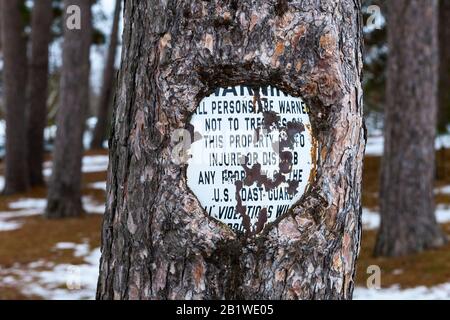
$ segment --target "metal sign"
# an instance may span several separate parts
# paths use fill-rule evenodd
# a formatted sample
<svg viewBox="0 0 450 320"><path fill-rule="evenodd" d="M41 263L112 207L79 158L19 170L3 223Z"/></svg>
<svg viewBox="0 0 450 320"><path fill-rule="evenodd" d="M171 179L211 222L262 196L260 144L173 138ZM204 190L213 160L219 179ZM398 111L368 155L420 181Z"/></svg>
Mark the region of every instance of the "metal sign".
<svg viewBox="0 0 450 320"><path fill-rule="evenodd" d="M190 148L190 157L187 163L187 183L209 215L229 225L232 229L241 231L247 234L255 234L261 231L266 223L272 222L285 213L299 200L305 191L312 171L314 152L307 106L302 99L288 95L274 87L257 87L237 86L226 88L219 88L209 96L202 100L191 119L190 126L191 136L195 138Z"/></svg>

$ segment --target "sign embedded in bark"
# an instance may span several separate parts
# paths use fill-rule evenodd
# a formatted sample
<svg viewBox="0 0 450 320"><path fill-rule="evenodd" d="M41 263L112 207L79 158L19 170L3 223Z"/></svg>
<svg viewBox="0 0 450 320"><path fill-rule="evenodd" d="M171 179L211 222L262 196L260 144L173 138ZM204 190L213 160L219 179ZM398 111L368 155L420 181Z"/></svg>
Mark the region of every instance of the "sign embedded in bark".
<svg viewBox="0 0 450 320"><path fill-rule="evenodd" d="M209 215L225 223L235 230L243 231L248 234L255 234L261 231L267 222L271 222L287 212L291 206L299 200L305 191L312 171L314 151L307 106L300 98L287 95L275 87L257 87L238 86L226 88L219 88L209 96L202 100L191 119L190 128L194 141L191 146L187 170L187 183Z"/></svg>

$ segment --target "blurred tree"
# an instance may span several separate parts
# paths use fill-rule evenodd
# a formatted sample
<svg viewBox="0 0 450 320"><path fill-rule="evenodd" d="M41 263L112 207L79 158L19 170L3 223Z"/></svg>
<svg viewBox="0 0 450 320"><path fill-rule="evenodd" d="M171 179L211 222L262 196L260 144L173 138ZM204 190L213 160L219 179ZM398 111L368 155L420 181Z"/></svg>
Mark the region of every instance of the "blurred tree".
<svg viewBox="0 0 450 320"><path fill-rule="evenodd" d="M434 183L434 162L435 156L434 143L436 131L436 115L438 103L438 0L396 0L387 2L388 11L387 20L389 53L388 59L385 118L384 129L385 142L380 191L381 224L375 249L375 255L396 256L410 254L441 245L445 242L445 238L438 225L434 213L433 187Z"/></svg>
<svg viewBox="0 0 450 320"><path fill-rule="evenodd" d="M386 29L384 24L381 29L365 28L365 42L364 87L365 117L369 117L374 113L383 113L383 107L385 103L386 64L388 50L386 44ZM450 18L450 1L446 0L439 0L440 5L439 10L439 22L440 63L439 106L437 127L438 133L445 133L450 122L450 41L450 28L447 22ZM380 7L384 16L387 13L385 9L388 1L378 0L363 0L363 7L366 13L368 7L372 5L376 5ZM370 14L366 14L365 20L366 22Z"/></svg>
<svg viewBox="0 0 450 320"><path fill-rule="evenodd" d="M109 117L111 103L114 93L115 77L116 73L115 66L116 55L118 43L118 36L119 22L121 10L121 0L116 0L112 27L109 46L107 56L105 67L104 66L103 80L97 112L97 122L94 130L93 139L91 144L91 148L102 148L107 129L107 124Z"/></svg>
<svg viewBox="0 0 450 320"><path fill-rule="evenodd" d="M53 18L52 0L35 0L32 15L31 42L31 54L29 72L29 92L28 99L29 103L28 132L28 165L31 186L35 186L44 184L42 168L44 153L44 129L47 123L47 102L48 76L49 46L51 39L51 26Z"/></svg>
<svg viewBox="0 0 450 320"><path fill-rule="evenodd" d="M52 27L53 39L58 39L63 36L64 17L63 13L64 9L64 0L52 0L53 10L53 15L54 19L53 20ZM105 34L99 29L92 25L92 45L101 45L105 44ZM91 20L94 21L96 20L101 21L105 20L104 12L100 9L94 17L93 11L91 14ZM91 0L92 6L100 1L99 0Z"/></svg>
<svg viewBox="0 0 450 320"><path fill-rule="evenodd" d="M440 61L439 74L440 78L439 89L439 101L438 124L438 130L442 133L447 131L447 126L450 121L450 23L449 25L450 17L450 0L440 0L439 15L439 33L440 55Z"/></svg>
<svg viewBox="0 0 450 320"><path fill-rule="evenodd" d="M2 88L3 90L2 77L2 69L0 69L0 118L2 118L5 110L4 111L3 99L3 95ZM0 0L0 63L3 59L2 46L2 16L1 11L2 13L2 1ZM5 146L0 146L0 152L4 147Z"/></svg>
<svg viewBox="0 0 450 320"><path fill-rule="evenodd" d="M89 54L92 41L91 0L65 0L65 10L63 54L63 62L61 74L61 83L60 106L57 117L57 131L53 161L53 171L49 186L48 203L45 215L50 218L57 218L77 216L82 215L81 188L81 170L83 146L82 140L84 129L84 124L89 102L89 79L90 67ZM67 7L76 5L80 8L81 18L80 29L69 29L67 25L68 19L73 17L77 11L67 14Z"/></svg>
<svg viewBox="0 0 450 320"><path fill-rule="evenodd" d="M29 188L29 183L27 166L26 119L25 115L26 107L26 96L23 91L26 91L27 75L26 41L22 16L22 9L24 4L22 0L0 0L2 8L1 12L3 53L4 57L4 89L6 112L6 144L5 167L5 185L4 194L11 194L25 191Z"/></svg>
<svg viewBox="0 0 450 320"><path fill-rule="evenodd" d="M0 0L0 60L2 57L2 13L1 15L2 9L2 1Z"/></svg>

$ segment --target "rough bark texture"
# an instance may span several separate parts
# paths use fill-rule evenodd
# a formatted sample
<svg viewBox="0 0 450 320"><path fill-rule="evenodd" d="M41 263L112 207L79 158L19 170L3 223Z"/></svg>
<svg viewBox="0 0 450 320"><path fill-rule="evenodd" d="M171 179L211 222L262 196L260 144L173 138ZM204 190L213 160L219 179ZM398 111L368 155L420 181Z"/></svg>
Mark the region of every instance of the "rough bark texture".
<svg viewBox="0 0 450 320"><path fill-rule="evenodd" d="M99 299L347 299L352 297L355 260L359 252L361 175L364 146L360 76L361 68L361 26L359 1L348 0L278 1L270 0L244 1L126 1L122 61L112 130L106 210L102 236L102 255L97 295ZM247 238L209 217L186 185L185 168L175 165L171 160L172 144L169 136L176 128L184 128L200 100L218 87L225 87L243 83L257 85L273 84L291 95L303 97L310 107L313 132L317 146L316 173L302 200L282 220L266 227L260 235Z"/></svg>
<svg viewBox="0 0 450 320"><path fill-rule="evenodd" d="M450 1L446 0L440 0L439 11L439 51L440 55L439 78L440 76L439 85L439 101L438 124L439 132L445 132L447 126L450 122L450 23L449 25L450 17Z"/></svg>
<svg viewBox="0 0 450 320"><path fill-rule="evenodd" d="M115 8L110 40L105 67L104 69L102 86L97 113L97 121L93 135L93 140L91 144L91 148L102 148L106 133L113 93L115 82L116 71L114 67L116 56L118 41L118 32L121 9L121 0L116 0L116 4Z"/></svg>
<svg viewBox="0 0 450 320"><path fill-rule="evenodd" d="M65 0L65 7L72 5L80 5L81 13L81 30L71 30L65 29L63 49L63 62L60 89L60 104L57 117L57 130L53 160L53 171L49 186L48 201L46 216L52 218L76 216L82 214L81 191L81 165L83 148L82 139L86 114L89 101L89 73L90 69L89 54L92 37L91 14L91 0Z"/></svg>
<svg viewBox="0 0 450 320"><path fill-rule="evenodd" d="M4 193L9 194L26 191L29 186L27 166L26 120L25 116L26 104L26 96L27 68L26 43L22 18L20 8L21 10L22 0L2 0L1 20L2 26L2 42L7 45L3 45L4 65L4 101L6 108L6 145L5 168L5 186Z"/></svg>
<svg viewBox="0 0 450 320"><path fill-rule="evenodd" d="M390 50L388 63L387 90L387 103L385 113L385 146L382 164L382 179L380 188L381 224L375 251L376 255L398 256L416 252L443 244L445 239L435 219L433 193L434 167L435 154L434 149L438 88L438 2L434 0L397 0L388 2L388 43Z"/></svg>
<svg viewBox="0 0 450 320"><path fill-rule="evenodd" d="M48 70L49 52L48 47L51 40L52 6L52 0L41 0L34 2L32 17L31 52L29 82L29 94L28 98L29 104L28 129L28 161L29 177L31 186L35 186L44 184L42 168L44 153L44 129L46 125L47 117L47 100Z"/></svg>

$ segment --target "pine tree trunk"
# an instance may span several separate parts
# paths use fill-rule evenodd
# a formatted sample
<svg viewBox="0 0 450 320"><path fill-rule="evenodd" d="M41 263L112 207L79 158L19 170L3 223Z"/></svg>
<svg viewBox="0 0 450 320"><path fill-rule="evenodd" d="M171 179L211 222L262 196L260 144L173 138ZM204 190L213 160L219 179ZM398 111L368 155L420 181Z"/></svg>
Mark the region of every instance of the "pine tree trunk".
<svg viewBox="0 0 450 320"><path fill-rule="evenodd" d="M449 23L450 19L450 1L446 0L440 0L439 11L439 51L440 55L439 76L440 77L439 84L439 101L438 124L439 132L445 132L447 126L450 122L450 40L450 27Z"/></svg>
<svg viewBox="0 0 450 320"><path fill-rule="evenodd" d="M44 131L47 119L47 107L48 68L49 52L48 47L51 40L52 6L52 0L41 0L34 3L32 18L31 53L29 84L29 95L28 140L28 161L29 177L31 186L43 185L44 181L42 172L42 168L44 153Z"/></svg>
<svg viewBox="0 0 450 320"><path fill-rule="evenodd" d="M387 103L385 111L385 142L380 195L381 223L375 250L375 255L395 256L406 255L442 245L446 241L435 219L433 192L435 154L434 143L436 128L436 120L438 88L438 2L434 0L397 0L388 2L388 45L390 49L387 74Z"/></svg>
<svg viewBox="0 0 450 320"><path fill-rule="evenodd" d="M0 59L2 59L2 54L3 56L2 51L2 12L1 14L2 10L2 0L0 0Z"/></svg>
<svg viewBox="0 0 450 320"><path fill-rule="evenodd" d="M46 216L50 218L59 218L77 216L82 215L81 188L81 170L83 146L82 142L85 120L89 102L89 81L90 67L89 54L92 37L91 14L91 0L66 0L64 6L77 5L81 8L81 30L70 30L65 27L63 50L63 60L60 89L60 104L57 117L57 130L53 160L53 170L49 188Z"/></svg>
<svg viewBox="0 0 450 320"><path fill-rule="evenodd" d="M188 1L181 3L154 1L125 1L123 51L113 122L108 178L107 205L102 232L102 255L97 293L97 299L346 299L352 296L355 265L360 243L361 185L362 162L365 144L362 115L362 95L360 77L362 63L360 2L351 0L311 2L294 2L268 0L250 1ZM195 196L186 185L186 169L172 162L171 134L178 128L185 128L201 99L220 87L229 87L238 84L277 86L293 96L301 96L309 106L313 133L317 148L316 172L304 197L290 212L255 236L248 237L209 217Z"/></svg>
<svg viewBox="0 0 450 320"><path fill-rule="evenodd" d="M121 0L116 0L113 22L110 41L108 49L107 58L104 70L102 86L97 113L97 122L95 127L91 144L91 148L95 149L103 148L103 143L105 138L109 116L111 103L113 95L113 90L115 83L116 70L114 66L115 64L118 41L118 36L119 22L121 10Z"/></svg>
<svg viewBox="0 0 450 320"><path fill-rule="evenodd" d="M24 28L21 13L21 5L24 3L20 0L2 0L1 23L2 21L2 39L3 45L4 65L4 101L6 108L6 145L5 168L5 185L4 194L11 194L26 191L29 186L27 166L26 119L25 115L26 105L26 96L24 93L26 90L27 72L26 41L24 35Z"/></svg>

